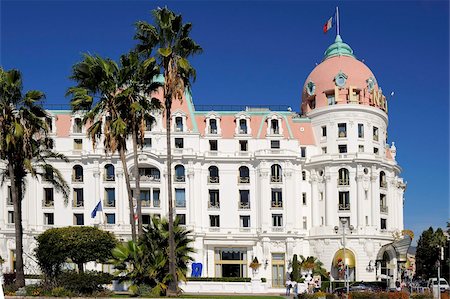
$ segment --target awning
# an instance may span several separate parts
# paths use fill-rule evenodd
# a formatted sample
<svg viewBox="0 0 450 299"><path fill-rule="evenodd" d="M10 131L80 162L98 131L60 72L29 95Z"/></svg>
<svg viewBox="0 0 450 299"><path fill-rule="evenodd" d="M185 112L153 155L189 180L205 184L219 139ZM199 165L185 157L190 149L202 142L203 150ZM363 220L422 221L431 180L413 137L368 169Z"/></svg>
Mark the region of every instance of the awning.
<svg viewBox="0 0 450 299"><path fill-rule="evenodd" d="M345 264L350 268L355 268L356 263L355 260L356 260L354 254L351 250L347 249L345 251ZM340 260L344 260L344 249L339 249L335 254L333 260L333 266L336 267L337 267Z"/></svg>
<svg viewBox="0 0 450 299"><path fill-rule="evenodd" d="M408 249L409 248L412 241L411 237L408 235L404 235L402 239L393 242L385 245L381 247L377 255L377 260L383 260L383 256L385 252L387 252L391 260L393 257L397 258L397 262L405 262L407 261L406 257Z"/></svg>

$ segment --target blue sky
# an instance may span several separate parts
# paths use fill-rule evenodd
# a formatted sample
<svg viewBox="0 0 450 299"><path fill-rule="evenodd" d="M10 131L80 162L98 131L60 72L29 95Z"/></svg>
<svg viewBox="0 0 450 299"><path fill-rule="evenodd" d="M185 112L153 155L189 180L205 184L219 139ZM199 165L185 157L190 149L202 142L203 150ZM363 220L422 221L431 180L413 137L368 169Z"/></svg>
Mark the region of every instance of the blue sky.
<svg viewBox="0 0 450 299"><path fill-rule="evenodd" d="M341 36L353 49L357 57L365 62L374 73L385 94L396 93L390 103L389 142L395 141L397 148L397 159L403 168L403 177L408 183L405 199L405 227L414 230L417 236L429 226L444 226L449 216L449 1L310 1L179 1L160 2L148 1L4 1L0 2L1 22L0 65L5 69L18 68L23 72L25 89L40 89L47 94L47 104L66 104L65 91L72 83L68 78L73 64L81 59L81 54L86 52L116 59L134 46L134 23L139 20L151 21L150 10L165 5L183 15L184 19L193 23L192 37L204 48L204 53L191 61L197 70L197 79L193 87L194 104L286 104L299 111L302 86L309 73L322 58L324 50L334 41L334 30L325 35L322 31L323 24L334 12L336 5L340 8Z"/></svg>

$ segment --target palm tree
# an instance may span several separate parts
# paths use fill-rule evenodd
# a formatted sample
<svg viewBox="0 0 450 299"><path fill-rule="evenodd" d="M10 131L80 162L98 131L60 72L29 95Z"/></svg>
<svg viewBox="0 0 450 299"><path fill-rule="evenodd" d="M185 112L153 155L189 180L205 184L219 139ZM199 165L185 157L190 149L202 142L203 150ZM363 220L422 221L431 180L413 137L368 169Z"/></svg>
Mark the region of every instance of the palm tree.
<svg viewBox="0 0 450 299"><path fill-rule="evenodd" d="M132 241L127 243L118 245L112 252L114 257L112 261L117 271L116 273L121 281L130 281L132 286L130 288L133 293L139 293L139 287L148 286L152 289L152 295L159 296L167 292L171 277L168 271L169 265L168 257L169 247L169 223L167 219L160 220L159 218L153 216L151 225L144 229L144 234L137 243ZM187 236L192 232L179 225L178 217L174 223L174 227L175 253L177 261L176 268L176 273L180 280L186 281L187 263L193 259L189 255L195 251L190 245L193 240Z"/></svg>
<svg viewBox="0 0 450 299"><path fill-rule="evenodd" d="M323 266L323 263L317 258L312 256L308 256L307 258L301 255L300 258L299 265L301 270L304 270L311 271L313 275L321 275L322 278L328 278L329 275L327 271Z"/></svg>
<svg viewBox="0 0 450 299"><path fill-rule="evenodd" d="M0 68L0 157L7 165L6 171L1 174L1 183L5 182L9 178L11 186L11 192L14 209L15 237L16 245L16 286L21 287L25 286L23 254L22 201L26 185L26 178L28 174L33 178L43 178L52 184L62 194L67 204L68 198L68 186L60 172L47 162L59 160L67 162L66 158L52 150L53 140L48 136L49 128L46 121L50 119L40 102L45 97L42 92L35 90L29 91L25 94L22 93L22 77L20 72L14 69L7 71Z"/></svg>
<svg viewBox="0 0 450 299"><path fill-rule="evenodd" d="M145 57L149 57L153 51L159 64L163 71L164 79L164 102L166 122L167 154L167 188L169 212L168 218L169 230L169 271L171 278L169 285L168 295L175 296L178 288L177 284L173 229L173 209L172 186L172 167L171 144L171 109L173 100L181 100L186 89L189 89L191 79L195 79L195 70L189 63L188 58L193 55L201 53L202 49L189 35L192 28L192 23L187 23L183 24L182 16L178 15L166 8L159 8L152 11L155 26L151 25L144 21L140 21L136 23L136 32L135 37L138 41L137 50Z"/></svg>
<svg viewBox="0 0 450 299"><path fill-rule="evenodd" d="M135 166L134 174L136 187L135 195L137 199L137 209L140 214L140 195L139 176L137 160L137 146L143 144L143 122L150 119L149 113L160 105L157 100L147 100L146 96L154 86L152 79L159 71L154 60L139 61L137 54L131 52L126 55L121 55L120 66L110 59L104 59L99 56L84 55L84 60L74 65L71 78L76 81L77 85L68 89L67 95L72 97L71 104L74 111L87 111L83 119L85 124L89 122L91 124L88 130L88 135L92 140L94 147L103 134L104 152L112 154L118 151L123 168L127 189L130 214L130 222L132 230L132 240L137 241L136 226L134 218L133 193L131 187L131 180L126 161L127 141L128 136L132 135ZM142 226L142 216L138 216L140 226Z"/></svg>

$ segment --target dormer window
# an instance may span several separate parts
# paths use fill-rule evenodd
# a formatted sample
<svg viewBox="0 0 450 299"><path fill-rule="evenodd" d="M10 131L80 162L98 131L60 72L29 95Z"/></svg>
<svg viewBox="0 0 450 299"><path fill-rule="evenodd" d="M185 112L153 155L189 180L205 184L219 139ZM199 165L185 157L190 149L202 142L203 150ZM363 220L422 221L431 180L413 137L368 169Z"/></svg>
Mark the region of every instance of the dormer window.
<svg viewBox="0 0 450 299"><path fill-rule="evenodd" d="M281 122L282 116L279 115L274 113L274 114L268 116L267 119L267 135L281 135L283 134L283 130L281 124Z"/></svg>
<svg viewBox="0 0 450 299"><path fill-rule="evenodd" d="M182 117L176 117L175 120L175 131L178 132L183 132L183 121Z"/></svg>
<svg viewBox="0 0 450 299"><path fill-rule="evenodd" d="M210 119L209 122L210 128L209 133L212 134L217 134L218 130L217 129L217 120L215 119Z"/></svg>
<svg viewBox="0 0 450 299"><path fill-rule="evenodd" d="M206 125L205 130L205 134L208 135L220 135L221 133L221 122L220 115L219 115L214 112L210 112L206 115L205 119Z"/></svg>
<svg viewBox="0 0 450 299"><path fill-rule="evenodd" d="M82 120L80 118L76 118L74 119L73 128L73 133L82 133Z"/></svg>
<svg viewBox="0 0 450 299"><path fill-rule="evenodd" d="M239 133L242 134L247 134L247 120L245 119L240 119L239 122Z"/></svg>
<svg viewBox="0 0 450 299"><path fill-rule="evenodd" d="M237 135L246 135L251 134L250 121L250 116L247 114L243 112L241 112L234 116L236 117L235 124L236 122L235 133Z"/></svg>
<svg viewBox="0 0 450 299"><path fill-rule="evenodd" d="M279 121L277 120L271 120L271 133L274 134L279 134Z"/></svg>

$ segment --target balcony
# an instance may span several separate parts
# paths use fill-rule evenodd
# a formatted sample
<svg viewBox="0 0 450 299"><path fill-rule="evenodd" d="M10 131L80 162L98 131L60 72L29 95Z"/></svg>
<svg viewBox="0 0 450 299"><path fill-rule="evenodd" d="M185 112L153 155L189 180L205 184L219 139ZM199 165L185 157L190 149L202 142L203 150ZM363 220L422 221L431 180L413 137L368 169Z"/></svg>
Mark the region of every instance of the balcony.
<svg viewBox="0 0 450 299"><path fill-rule="evenodd" d="M174 176L174 182L179 182L177 183L181 182L185 182L185 176Z"/></svg>
<svg viewBox="0 0 450 299"><path fill-rule="evenodd" d="M283 208L283 203L280 201L272 201L271 206L271 208L276 208L274 209Z"/></svg>
<svg viewBox="0 0 450 299"><path fill-rule="evenodd" d="M282 176L271 176L271 182L274 183L281 183L282 181Z"/></svg>
<svg viewBox="0 0 450 299"><path fill-rule="evenodd" d="M338 207L339 211L349 211L350 209L350 204L348 203L339 203Z"/></svg>
<svg viewBox="0 0 450 299"><path fill-rule="evenodd" d="M208 176L208 183L213 184L218 184L219 182L219 177L217 176Z"/></svg>
<svg viewBox="0 0 450 299"><path fill-rule="evenodd" d="M349 178L338 178L338 185L341 186L348 186L349 184Z"/></svg>
<svg viewBox="0 0 450 299"><path fill-rule="evenodd" d="M83 176L81 175L72 175L72 182L83 182Z"/></svg>
<svg viewBox="0 0 450 299"><path fill-rule="evenodd" d="M272 232L284 232L284 227L280 226L275 226L271 228Z"/></svg>
<svg viewBox="0 0 450 299"><path fill-rule="evenodd" d="M54 200L46 200L45 198L42 202L42 207L54 207Z"/></svg>
<svg viewBox="0 0 450 299"><path fill-rule="evenodd" d="M140 181L147 182L160 182L160 176L158 175L140 175ZM135 180L135 178L136 177L132 176L132 179Z"/></svg>
<svg viewBox="0 0 450 299"><path fill-rule="evenodd" d="M84 201L82 200L74 200L72 206L73 207L77 208L80 207L84 207Z"/></svg>
<svg viewBox="0 0 450 299"><path fill-rule="evenodd" d="M380 184L380 188L387 189L387 182L385 181L381 181Z"/></svg>
<svg viewBox="0 0 450 299"><path fill-rule="evenodd" d="M104 200L104 207L108 208L115 207L115 200Z"/></svg>
<svg viewBox="0 0 450 299"><path fill-rule="evenodd" d="M8 197L7 199L7 203L6 201L7 206L13 206L13 201L11 197Z"/></svg>
<svg viewBox="0 0 450 299"><path fill-rule="evenodd" d="M115 181L115 176L113 175L104 174L104 181Z"/></svg>
<svg viewBox="0 0 450 299"><path fill-rule="evenodd" d="M250 209L250 202L239 202L238 207L240 209Z"/></svg>
<svg viewBox="0 0 450 299"><path fill-rule="evenodd" d="M147 200L141 200L141 206L144 207L151 207L151 202L148 198Z"/></svg>
<svg viewBox="0 0 450 299"><path fill-rule="evenodd" d="M250 182L250 178L248 177L238 177L238 183L241 184L249 184Z"/></svg>
<svg viewBox="0 0 450 299"><path fill-rule="evenodd" d="M384 205L380 205L380 212L383 213L388 213L388 207Z"/></svg>
<svg viewBox="0 0 450 299"><path fill-rule="evenodd" d="M220 209L220 202L217 201L215 202L208 201L208 209L210 209L215 210Z"/></svg>

